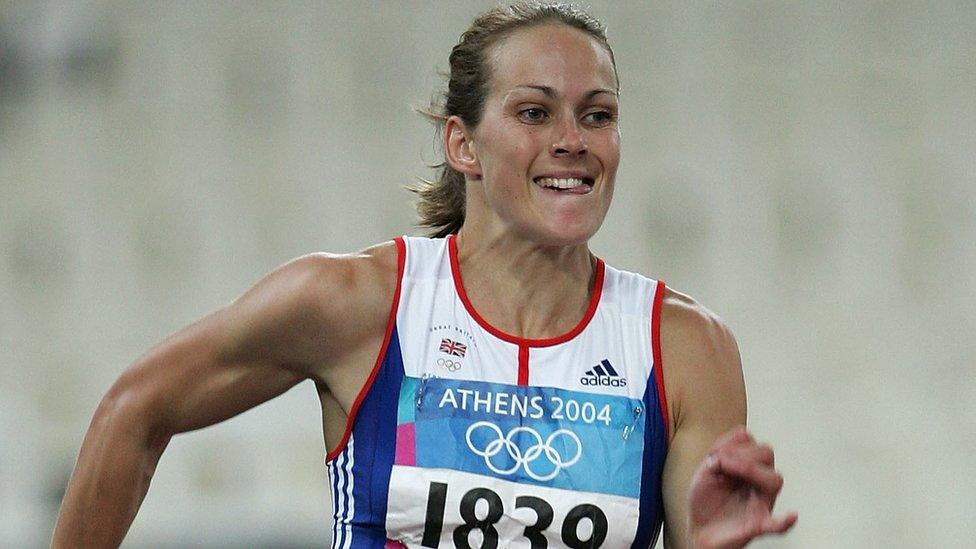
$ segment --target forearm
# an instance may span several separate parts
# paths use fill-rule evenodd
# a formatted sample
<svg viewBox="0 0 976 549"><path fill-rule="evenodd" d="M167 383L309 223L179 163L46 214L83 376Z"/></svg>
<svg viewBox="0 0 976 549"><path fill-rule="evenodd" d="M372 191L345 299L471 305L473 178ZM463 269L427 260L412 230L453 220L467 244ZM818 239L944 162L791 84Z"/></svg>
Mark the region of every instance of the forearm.
<svg viewBox="0 0 976 549"><path fill-rule="evenodd" d="M107 397L99 407L83 443L75 469L72 475L64 498L52 541L52 547L116 547L122 542L146 494L157 463L170 438L156 433L148 422L140 420L140 415Z"/></svg>

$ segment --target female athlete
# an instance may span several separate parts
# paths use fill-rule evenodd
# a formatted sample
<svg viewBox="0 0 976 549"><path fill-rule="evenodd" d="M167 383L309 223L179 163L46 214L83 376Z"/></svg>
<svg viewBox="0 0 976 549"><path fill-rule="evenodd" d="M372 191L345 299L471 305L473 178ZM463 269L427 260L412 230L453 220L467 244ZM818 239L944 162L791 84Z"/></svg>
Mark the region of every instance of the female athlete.
<svg viewBox="0 0 976 549"><path fill-rule="evenodd" d="M732 335L719 319L691 299L652 280L605 265L587 247L610 206L619 159L618 82L613 55L600 24L581 11L561 5L520 4L491 10L477 18L451 53L449 86L443 107L429 113L440 123L446 159L438 180L419 189L421 218L436 238L399 238L352 255L309 254L280 267L235 301L167 339L127 368L101 401L86 437L62 506L53 546L118 546L135 516L162 452L174 435L217 423L275 397L305 379L313 379L320 396L334 510L333 547L650 547L663 527L666 547L742 547L757 536L788 531L797 517L770 514L782 484L770 447L756 442L744 428L746 405L739 355Z"/></svg>

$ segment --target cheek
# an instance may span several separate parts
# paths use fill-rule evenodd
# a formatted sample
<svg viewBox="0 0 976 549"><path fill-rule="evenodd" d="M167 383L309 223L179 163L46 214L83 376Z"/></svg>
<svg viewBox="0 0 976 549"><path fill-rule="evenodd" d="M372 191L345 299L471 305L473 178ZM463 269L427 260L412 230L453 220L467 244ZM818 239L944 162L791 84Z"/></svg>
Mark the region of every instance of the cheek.
<svg viewBox="0 0 976 549"><path fill-rule="evenodd" d="M619 162L620 154L620 140L619 133L615 132L606 138L604 154L608 163L616 164Z"/></svg>
<svg viewBox="0 0 976 549"><path fill-rule="evenodd" d="M604 171L609 178L611 182L615 179L618 170L620 158L619 151L615 154L605 154L602 161Z"/></svg>
<svg viewBox="0 0 976 549"><path fill-rule="evenodd" d="M496 148L493 152L493 165L489 171L506 180L519 179L531 170L534 159L534 150L530 143L517 142L510 137L502 138L505 146Z"/></svg>

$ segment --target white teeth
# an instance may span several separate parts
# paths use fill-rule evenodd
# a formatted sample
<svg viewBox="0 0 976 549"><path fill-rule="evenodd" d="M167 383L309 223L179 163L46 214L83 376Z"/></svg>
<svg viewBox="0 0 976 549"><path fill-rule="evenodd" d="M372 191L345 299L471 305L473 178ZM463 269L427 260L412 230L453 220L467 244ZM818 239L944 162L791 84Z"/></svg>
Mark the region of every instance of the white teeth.
<svg viewBox="0 0 976 549"><path fill-rule="evenodd" d="M540 185L547 187L551 187L561 189L570 189L579 186L583 184L583 179L579 178L569 178L565 179L555 178L548 178L544 177L537 180Z"/></svg>

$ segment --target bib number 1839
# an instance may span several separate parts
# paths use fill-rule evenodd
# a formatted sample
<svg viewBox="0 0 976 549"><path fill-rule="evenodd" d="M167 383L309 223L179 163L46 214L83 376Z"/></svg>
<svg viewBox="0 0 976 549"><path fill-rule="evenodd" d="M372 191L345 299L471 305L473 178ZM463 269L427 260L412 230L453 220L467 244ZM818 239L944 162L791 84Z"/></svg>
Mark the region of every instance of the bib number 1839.
<svg viewBox="0 0 976 549"><path fill-rule="evenodd" d="M469 543L469 534L476 530L481 532L483 541L481 549L496 549L498 545L498 533L495 526L504 514L504 507L501 497L491 489L480 487L467 491L461 498L459 512L464 523L454 529L452 536L455 547L462 549L472 549ZM595 505L584 503L571 508L563 521L560 532L563 543L571 549L600 547L607 537L608 521L604 512ZM431 482L429 488L422 546L438 548L443 526L448 484L439 482ZM547 541L544 532L551 524L554 518L553 508L548 502L536 496L518 496L515 502L515 508L528 508L535 512L537 519L533 524L525 527L523 534L530 542L533 549L547 548ZM593 530L587 539L579 539L578 526L583 519L589 519ZM480 519L475 510L480 500L487 504L487 511Z"/></svg>

